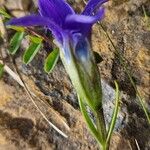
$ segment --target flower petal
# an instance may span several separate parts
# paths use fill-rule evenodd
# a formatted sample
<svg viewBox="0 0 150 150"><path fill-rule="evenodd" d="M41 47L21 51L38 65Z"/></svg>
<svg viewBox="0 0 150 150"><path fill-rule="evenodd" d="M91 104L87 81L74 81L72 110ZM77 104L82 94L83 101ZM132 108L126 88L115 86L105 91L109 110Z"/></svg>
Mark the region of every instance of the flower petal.
<svg viewBox="0 0 150 150"><path fill-rule="evenodd" d="M66 16L69 14L74 14L74 10L63 0L40 0L38 1L39 5L39 10L41 15L45 17L47 17L59 25L62 25Z"/></svg>
<svg viewBox="0 0 150 150"><path fill-rule="evenodd" d="M74 42L74 46L75 44L74 49L75 55L78 60L82 62L86 62L89 58L89 55L90 45L87 39L87 38L82 35L78 34L74 34L73 38Z"/></svg>
<svg viewBox="0 0 150 150"><path fill-rule="evenodd" d="M97 20L103 16L103 12L102 12L97 15L93 16L79 15L75 14L77 15L68 15L66 19L66 22L73 22L87 24L95 24L93 23L97 22Z"/></svg>
<svg viewBox="0 0 150 150"><path fill-rule="evenodd" d="M109 0L89 0L83 12L82 13L82 14L87 15L92 15L94 12L96 8L96 7L100 7L103 3L107 2Z"/></svg>
<svg viewBox="0 0 150 150"><path fill-rule="evenodd" d="M45 26L52 31L52 32L56 38L60 39L61 37L61 32L62 32L60 27L58 26L53 22L47 18L45 17L34 15L30 15L28 16L27 16L19 18L14 18L9 21L8 21L6 25L10 25L21 26L29 27L27 26Z"/></svg>
<svg viewBox="0 0 150 150"><path fill-rule="evenodd" d="M81 33L89 32L93 24L97 22L97 21L102 19L104 15L104 8L103 8L99 10L97 14L93 16L80 15L74 14L76 15L68 15L66 18L66 27L64 28L68 29L77 30L81 31Z"/></svg>
<svg viewBox="0 0 150 150"><path fill-rule="evenodd" d="M11 25L22 26L46 26L54 28L57 26L53 23L55 22L50 21L48 18L39 16L37 15L30 15L28 16L27 16L19 18L14 18L7 22L7 25Z"/></svg>

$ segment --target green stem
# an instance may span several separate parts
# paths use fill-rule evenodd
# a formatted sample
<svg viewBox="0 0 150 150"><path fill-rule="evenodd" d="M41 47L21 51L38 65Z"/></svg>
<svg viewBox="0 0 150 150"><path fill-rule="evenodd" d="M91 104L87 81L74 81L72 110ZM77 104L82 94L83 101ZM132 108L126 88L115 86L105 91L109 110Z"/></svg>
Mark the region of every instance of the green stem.
<svg viewBox="0 0 150 150"><path fill-rule="evenodd" d="M87 125L89 128L91 132L97 141L97 143L98 143L101 150L108 150L109 146L109 144L110 143L106 142L106 136L107 136L105 123L103 111L101 108L99 111L93 111L96 119L96 128L92 121L88 114L88 113L85 106L82 101L82 100L78 95L79 104L82 114L83 115Z"/></svg>
<svg viewBox="0 0 150 150"><path fill-rule="evenodd" d="M109 124L108 131L107 132L107 136L106 143L109 144L110 143L110 139L111 139L114 128L116 123L117 117L119 110L119 103L120 97L119 88L117 82L115 81L116 90L115 93L115 105L112 116L111 118L112 118Z"/></svg>
<svg viewBox="0 0 150 150"><path fill-rule="evenodd" d="M97 131L99 135L100 138L101 136L101 145L100 146L102 150L108 150L109 148L109 144L106 143L106 139L107 135L106 126L104 116L103 109L102 108L100 109L94 113L96 120L97 127Z"/></svg>

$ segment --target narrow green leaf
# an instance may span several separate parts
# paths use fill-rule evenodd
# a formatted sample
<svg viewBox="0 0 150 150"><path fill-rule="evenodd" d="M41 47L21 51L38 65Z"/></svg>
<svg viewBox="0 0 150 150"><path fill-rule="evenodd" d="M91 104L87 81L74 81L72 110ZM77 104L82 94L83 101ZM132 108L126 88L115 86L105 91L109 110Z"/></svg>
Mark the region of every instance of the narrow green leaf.
<svg viewBox="0 0 150 150"><path fill-rule="evenodd" d="M23 61L25 64L29 64L33 59L42 46L42 43L36 44L38 43L31 43L31 44L26 50L23 56Z"/></svg>
<svg viewBox="0 0 150 150"><path fill-rule="evenodd" d="M44 66L44 68L45 72L49 73L52 72L52 71L54 68L58 60L59 56L59 49L54 49L48 56L45 61Z"/></svg>
<svg viewBox="0 0 150 150"><path fill-rule="evenodd" d="M1 78L4 72L4 65L0 63L0 78Z"/></svg>
<svg viewBox="0 0 150 150"><path fill-rule="evenodd" d="M79 96L78 94L78 99L80 108L83 116L85 120L88 127L93 135L97 141L98 143L102 140L101 139L98 134L97 130L90 117L89 116L85 106L83 103L82 99L79 97Z"/></svg>
<svg viewBox="0 0 150 150"><path fill-rule="evenodd" d="M6 28L12 29L18 32L24 32L25 30L25 28L24 27L16 26L11 26L9 25L5 27L8 27Z"/></svg>
<svg viewBox="0 0 150 150"><path fill-rule="evenodd" d="M115 94L116 92L115 99L116 99L115 102L115 107L113 112L111 121L109 125L107 136L106 143L110 144L109 143L110 139L112 135L112 133L114 129L117 118L117 117L119 110L119 102L120 98L119 89L117 82L115 81L116 90Z"/></svg>
<svg viewBox="0 0 150 150"><path fill-rule="evenodd" d="M30 42L31 41L34 43L40 43L44 40L40 37L34 36L29 35Z"/></svg>
<svg viewBox="0 0 150 150"><path fill-rule="evenodd" d="M11 17L6 11L5 9L1 8L0 9L0 14L4 16L6 18L10 19Z"/></svg>
<svg viewBox="0 0 150 150"><path fill-rule="evenodd" d="M24 36L24 32L16 32L15 34L11 39L10 44L8 49L10 53L14 55L17 51L19 48L21 43Z"/></svg>

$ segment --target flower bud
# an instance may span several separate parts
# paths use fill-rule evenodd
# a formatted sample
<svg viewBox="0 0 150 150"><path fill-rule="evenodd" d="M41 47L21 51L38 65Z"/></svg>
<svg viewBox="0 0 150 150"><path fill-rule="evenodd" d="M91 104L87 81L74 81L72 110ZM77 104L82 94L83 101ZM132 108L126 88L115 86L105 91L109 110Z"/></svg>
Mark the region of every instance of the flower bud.
<svg viewBox="0 0 150 150"><path fill-rule="evenodd" d="M66 70L69 75L72 82L75 88L77 93L84 101L92 110L99 110L97 109L101 108L102 102L102 91L101 86L99 73L97 65L95 62L94 58L93 53L91 50L91 48L88 40L89 39L81 37L83 38L78 38L78 41L74 40L74 43L69 41L68 42L67 46L62 48L62 49L66 49L68 50L60 50L60 54L61 58ZM69 61L68 60L65 56L68 56L68 55L65 55L64 51L68 51L66 52L69 53ZM72 43L74 44L69 44Z"/></svg>

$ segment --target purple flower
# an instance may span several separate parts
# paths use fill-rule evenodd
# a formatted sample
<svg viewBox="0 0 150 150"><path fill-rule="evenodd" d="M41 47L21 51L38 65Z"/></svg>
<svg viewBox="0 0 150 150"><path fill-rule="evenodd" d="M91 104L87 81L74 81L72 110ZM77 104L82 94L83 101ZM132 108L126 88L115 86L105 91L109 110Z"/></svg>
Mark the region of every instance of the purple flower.
<svg viewBox="0 0 150 150"><path fill-rule="evenodd" d="M108 0L90 0L81 14L76 14L74 11L65 0L40 0L38 1L39 11L40 15L31 15L23 17L17 19L13 19L8 22L8 25L24 26L28 27L29 26L43 26L47 28L52 31L54 37L57 44L63 51L66 58L67 59L71 58L70 57L70 49L72 49L74 54L77 59L81 59L82 61L86 60L89 56L90 42L89 43L91 33L91 29L92 25L103 18L104 14L104 8L100 8L102 7L100 6Z"/></svg>

